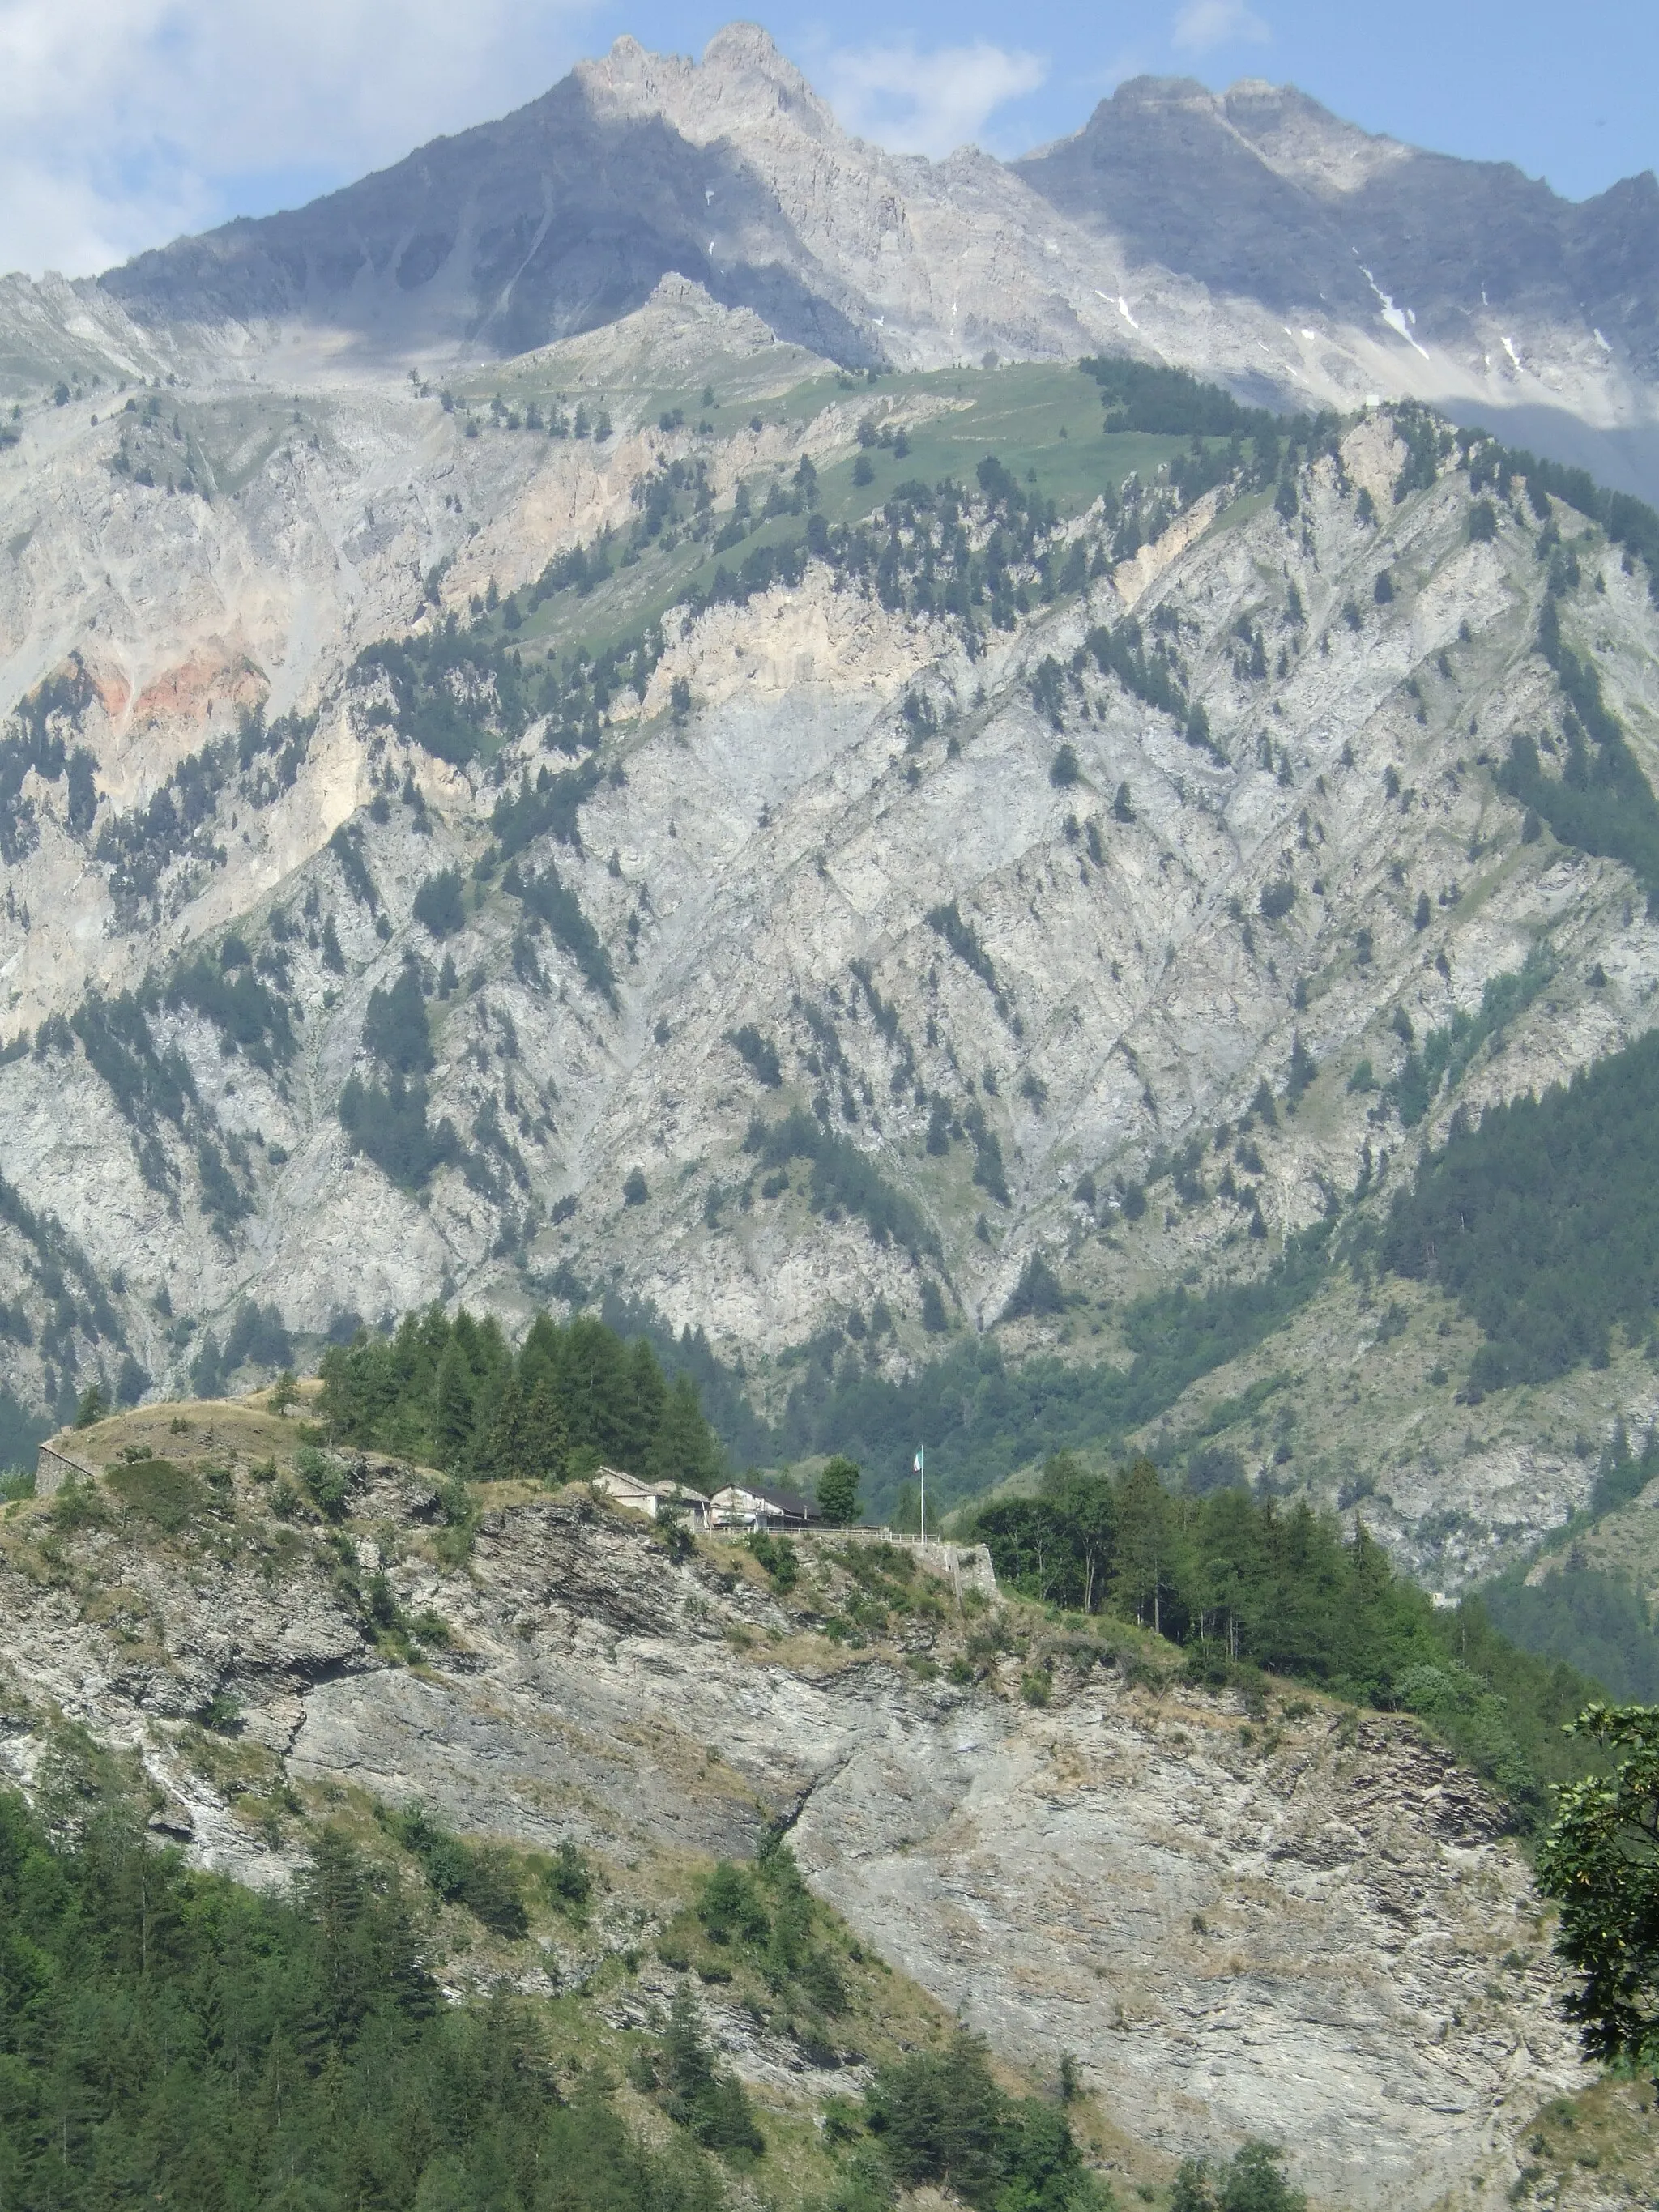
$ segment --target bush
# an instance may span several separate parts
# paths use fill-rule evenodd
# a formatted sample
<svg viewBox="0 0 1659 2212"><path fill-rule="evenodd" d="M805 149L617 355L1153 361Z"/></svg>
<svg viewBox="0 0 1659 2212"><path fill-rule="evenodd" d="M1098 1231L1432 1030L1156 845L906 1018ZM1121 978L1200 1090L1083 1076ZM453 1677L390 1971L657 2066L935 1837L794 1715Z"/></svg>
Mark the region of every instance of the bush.
<svg viewBox="0 0 1659 2212"><path fill-rule="evenodd" d="M508 1856L496 1846L471 1846L434 1820L417 1801L391 1817L388 1824L398 1841L418 1861L434 1893L442 1900L463 1905L491 1931L514 1940L527 1933L528 1923L516 1871Z"/></svg>
<svg viewBox="0 0 1659 2212"><path fill-rule="evenodd" d="M794 1546L787 1540L774 1538L763 1529L757 1528L748 1538L749 1548L767 1572L775 1591L786 1595L798 1585L799 1574L799 1561Z"/></svg>
<svg viewBox="0 0 1659 2212"><path fill-rule="evenodd" d="M312 1447L302 1447L295 1455L295 1467L313 1504L326 1520L337 1522L344 1518L349 1500L349 1486L346 1471L340 1462Z"/></svg>
<svg viewBox="0 0 1659 2212"><path fill-rule="evenodd" d="M167 1534L177 1534L205 1509L208 1502L206 1492L193 1473L162 1457L145 1457L109 1468L104 1481L128 1510Z"/></svg>
<svg viewBox="0 0 1659 2212"><path fill-rule="evenodd" d="M96 1483L71 1476L66 1479L54 1497L49 1508L54 1528L70 1533L87 1528L107 1526L112 1516Z"/></svg>
<svg viewBox="0 0 1659 2212"><path fill-rule="evenodd" d="M451 868L428 878L417 890L414 902L414 917L436 938L442 939L462 930L465 919L459 869Z"/></svg>

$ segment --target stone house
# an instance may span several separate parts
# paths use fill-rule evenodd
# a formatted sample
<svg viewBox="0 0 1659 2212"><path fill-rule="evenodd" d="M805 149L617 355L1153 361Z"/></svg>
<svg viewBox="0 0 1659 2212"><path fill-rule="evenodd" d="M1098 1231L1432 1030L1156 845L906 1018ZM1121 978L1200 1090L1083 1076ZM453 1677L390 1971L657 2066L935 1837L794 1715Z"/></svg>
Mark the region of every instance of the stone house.
<svg viewBox="0 0 1659 2212"><path fill-rule="evenodd" d="M705 1530L711 1523L711 1502L707 1495L673 1480L650 1481L618 1469L601 1466L591 1479L591 1486L620 1505L654 1520L663 1516L665 1509L677 1504L687 1523L695 1529Z"/></svg>

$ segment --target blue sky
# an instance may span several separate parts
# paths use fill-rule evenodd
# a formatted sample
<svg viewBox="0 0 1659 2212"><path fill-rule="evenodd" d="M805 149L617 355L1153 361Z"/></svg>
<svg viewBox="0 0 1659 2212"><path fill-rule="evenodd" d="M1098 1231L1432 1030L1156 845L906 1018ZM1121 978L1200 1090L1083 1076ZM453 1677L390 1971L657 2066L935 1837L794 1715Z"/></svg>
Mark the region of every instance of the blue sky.
<svg viewBox="0 0 1659 2212"><path fill-rule="evenodd" d="M625 30L654 47L696 53L730 10L647 0L0 0L0 269L90 270L187 229L291 204L394 159L436 131L459 130L518 104ZM1243 75L1290 82L1367 128L1461 155L1510 160L1576 199L1659 161L1659 0L1394 0L1368 8L1323 0L1146 0L1139 6L981 0L848 0L833 9L792 1L757 15L854 128L896 149L939 153L968 138L1006 155L1074 130L1127 75L1188 74L1218 88Z"/></svg>

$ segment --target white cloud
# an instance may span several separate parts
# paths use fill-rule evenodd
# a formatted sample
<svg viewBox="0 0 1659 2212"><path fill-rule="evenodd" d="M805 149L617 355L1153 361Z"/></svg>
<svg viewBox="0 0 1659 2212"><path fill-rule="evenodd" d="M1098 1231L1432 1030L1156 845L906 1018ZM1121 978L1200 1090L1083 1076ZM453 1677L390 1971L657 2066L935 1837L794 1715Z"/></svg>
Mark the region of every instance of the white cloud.
<svg viewBox="0 0 1659 2212"><path fill-rule="evenodd" d="M574 59L588 0L0 0L0 270L53 266L80 274L231 212L232 195L264 197L288 179L343 180L398 157L423 139L500 112L545 88Z"/></svg>
<svg viewBox="0 0 1659 2212"><path fill-rule="evenodd" d="M818 71L823 90L844 127L896 152L921 153L938 158L979 137L989 118L1004 104L1036 90L1046 80L1048 66L1042 58L1028 51L1006 49L984 42L922 52L907 40L891 44L833 51L825 56Z"/></svg>
<svg viewBox="0 0 1659 2212"><path fill-rule="evenodd" d="M1265 44L1272 39L1268 25L1242 0L1188 0L1176 16L1171 40L1178 49L1201 54L1224 45L1242 43Z"/></svg>

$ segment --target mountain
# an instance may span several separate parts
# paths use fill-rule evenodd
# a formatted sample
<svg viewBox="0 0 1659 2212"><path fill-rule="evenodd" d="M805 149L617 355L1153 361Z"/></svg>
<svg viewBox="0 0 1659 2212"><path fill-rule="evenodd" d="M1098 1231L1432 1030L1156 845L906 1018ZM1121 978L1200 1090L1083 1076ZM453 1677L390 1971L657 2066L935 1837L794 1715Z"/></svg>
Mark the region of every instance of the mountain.
<svg viewBox="0 0 1659 2212"><path fill-rule="evenodd" d="M1322 313L1355 322L1391 310L1408 325L1407 342L1468 350L1507 318L1531 323L1586 322L1644 379L1658 366L1652 285L1659 185L1649 172L1581 204L1565 201L1509 164L1471 162L1419 150L1346 125L1294 88L1245 80L1218 96L1194 82L1137 78L1120 87L1077 135L1014 165L1018 173L1072 221L1217 294L1248 296L1286 315Z"/></svg>
<svg viewBox="0 0 1659 2212"><path fill-rule="evenodd" d="M1632 2085L1587 2079L1513 1827L1538 1827L1588 1671L1635 1695L1659 1677L1651 1534L1659 1419L1659 515L1639 497L1652 423L1651 179L1571 210L1524 179L1366 138L1290 91L1126 85L1073 140L1018 162L900 160L852 139L760 32L735 26L695 64L623 42L530 106L299 211L180 242L94 282L0 288L0 1885L107 2016L155 2018L143 1833L186 1851L190 1928L252 1925L217 1872L273 1898L247 1956L393 1961L378 2029L426 2061L485 2037L507 2102L616 2147L606 2170L683 2202L890 2206L889 2090L995 2069L996 2185L1081 2211L1267 2136L1317 2203L1492 2211L1534 2189L1591 2212L1652 2164ZM793 1490L848 1453L872 1516L908 1525L921 1443L931 1546L725 1544L628 1516L568 1474L763 1469ZM381 2063L350 2006L301 2018L308 1969L243 1986L232 1944L166 2016L288 2021L226 2142L282 2127L289 2042L343 2096ZM422 2208L506 2201L454 2153L374 2185ZM70 1946L54 1900L75 1886L138 1943ZM92 1997L31 2017L68 2052ZM897 2179L993 2187L922 2153ZM53 2104L33 2153L74 2142ZM382 2155L382 2103L351 2154Z"/></svg>
<svg viewBox="0 0 1659 2212"><path fill-rule="evenodd" d="M1219 96L1189 81L1137 79L1120 88L1076 137L1009 166L969 149L935 164L853 140L763 30L735 23L712 40L700 64L647 53L629 37L504 120L434 142L392 167L299 210L182 240L74 289L75 308L15 280L0 357L21 391L56 359L97 345L128 368L159 347L173 365L234 356L244 371L301 331L379 359L511 355L604 325L639 307L671 272L844 366L935 367L981 357L1056 359L1101 349L1177 363L1278 403L1355 404L1369 392L1431 400L1463 420L1502 415L1515 439L1658 496L1655 401L1659 187L1644 173L1578 207L1511 167L1425 154L1347 125L1295 90L1245 81Z"/></svg>
<svg viewBox="0 0 1659 2212"><path fill-rule="evenodd" d="M2 956L10 1450L100 1376L112 1392L214 1386L442 1295L505 1316L605 1301L696 1340L733 1451L785 1460L856 1444L889 1504L924 1424L946 1500L1011 1478L1054 1445L1233 1453L1252 1474L1369 1516L1397 1553L1448 1589L1512 1561L1596 1494L1602 1441L1659 1412L1638 1319L1601 1301L1576 1352L1503 1369L1516 1326L1387 1242L1395 1194L1480 1109L1601 1063L1644 1036L1653 978L1654 534L1648 510L1396 401L1325 405L1469 366L1492 316L1555 360L1583 440L1642 395L1644 185L1572 211L1507 171L1468 169L1492 260L1460 244L1445 164L1350 131L1294 93L1127 85L1075 139L1021 164L899 160L851 139L760 32L735 26L696 64L620 44L530 106L300 211L174 246L89 285L9 283L0 358L20 394L0 456ZM1292 266L1322 337L1286 338Z"/></svg>

